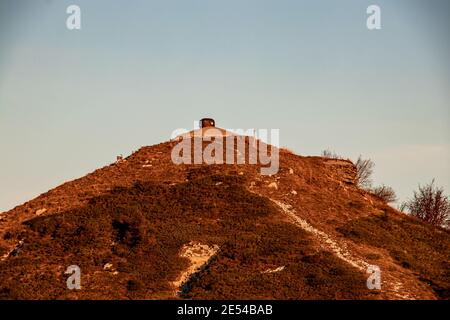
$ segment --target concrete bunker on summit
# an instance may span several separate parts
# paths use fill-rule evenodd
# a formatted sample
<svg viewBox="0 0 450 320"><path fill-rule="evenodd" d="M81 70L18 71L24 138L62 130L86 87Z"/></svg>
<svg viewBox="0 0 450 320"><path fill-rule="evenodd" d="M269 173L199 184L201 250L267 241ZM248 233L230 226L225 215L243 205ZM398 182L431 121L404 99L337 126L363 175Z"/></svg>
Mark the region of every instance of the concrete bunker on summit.
<svg viewBox="0 0 450 320"><path fill-rule="evenodd" d="M215 123L214 119L210 118L201 118L199 122L199 127L202 128L211 127L215 127Z"/></svg>

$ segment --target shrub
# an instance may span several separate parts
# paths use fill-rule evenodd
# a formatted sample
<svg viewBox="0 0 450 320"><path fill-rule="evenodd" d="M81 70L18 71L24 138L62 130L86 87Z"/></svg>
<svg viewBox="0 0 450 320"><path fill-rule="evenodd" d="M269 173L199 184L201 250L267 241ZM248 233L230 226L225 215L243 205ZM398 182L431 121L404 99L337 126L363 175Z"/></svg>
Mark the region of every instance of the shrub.
<svg viewBox="0 0 450 320"><path fill-rule="evenodd" d="M392 187L386 186L387 185L382 185L372 189L371 193L377 197L381 199L387 203L391 203L396 201L397 200L395 192Z"/></svg>
<svg viewBox="0 0 450 320"><path fill-rule="evenodd" d="M432 182L423 186L419 186L419 190L414 192L413 198L404 204L404 208L408 210L411 215L433 225L445 227L449 227L450 213L450 203L449 198L445 195L442 187L436 187L433 178Z"/></svg>
<svg viewBox="0 0 450 320"><path fill-rule="evenodd" d="M322 157L333 159L342 159L342 157L333 151L332 151L328 149L327 150L323 150L321 154Z"/></svg>

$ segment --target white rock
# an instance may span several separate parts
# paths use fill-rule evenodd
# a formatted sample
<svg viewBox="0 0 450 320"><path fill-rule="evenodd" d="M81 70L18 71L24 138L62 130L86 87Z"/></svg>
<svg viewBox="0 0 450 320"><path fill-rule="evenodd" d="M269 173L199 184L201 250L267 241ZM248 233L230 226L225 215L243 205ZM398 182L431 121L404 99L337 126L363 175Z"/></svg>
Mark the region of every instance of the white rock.
<svg viewBox="0 0 450 320"><path fill-rule="evenodd" d="M39 216L40 215L41 215L47 211L47 209L45 208L41 208L43 209L39 209L34 213Z"/></svg>
<svg viewBox="0 0 450 320"><path fill-rule="evenodd" d="M293 191L292 189L291 194L296 195L297 195L297 193L294 189Z"/></svg>
<svg viewBox="0 0 450 320"><path fill-rule="evenodd" d="M278 186L276 182L273 182L269 184L268 187L271 188L278 189Z"/></svg>
<svg viewBox="0 0 450 320"><path fill-rule="evenodd" d="M111 270L113 266L111 263L106 263L103 268L105 270Z"/></svg>
<svg viewBox="0 0 450 320"><path fill-rule="evenodd" d="M295 171L291 168L289 168L289 174L293 174L294 172Z"/></svg>
<svg viewBox="0 0 450 320"><path fill-rule="evenodd" d="M285 268L285 266L280 266L280 267L273 269L268 269L262 272L263 273L273 273L283 271Z"/></svg>

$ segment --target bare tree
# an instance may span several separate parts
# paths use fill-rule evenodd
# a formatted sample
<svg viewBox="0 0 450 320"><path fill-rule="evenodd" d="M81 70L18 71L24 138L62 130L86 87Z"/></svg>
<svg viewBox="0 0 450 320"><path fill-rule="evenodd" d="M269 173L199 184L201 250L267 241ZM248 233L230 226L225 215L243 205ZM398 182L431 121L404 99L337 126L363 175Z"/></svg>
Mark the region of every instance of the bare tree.
<svg viewBox="0 0 450 320"><path fill-rule="evenodd" d="M392 187L386 186L387 185L382 185L372 189L372 194L379 198L383 200L387 203L391 203L396 201L397 199L396 194Z"/></svg>
<svg viewBox="0 0 450 320"><path fill-rule="evenodd" d="M397 209L402 212L405 212L407 209L407 202L403 202L401 203L399 204L401 205L398 205Z"/></svg>
<svg viewBox="0 0 450 320"><path fill-rule="evenodd" d="M358 184L361 188L366 189L370 189L372 184L372 176L375 165L373 161L370 159L363 159L359 156L355 165L357 170L357 178Z"/></svg>
<svg viewBox="0 0 450 320"><path fill-rule="evenodd" d="M438 226L448 227L450 220L450 199L445 195L442 187L436 187L433 178L432 182L424 186L419 186L419 190L414 192L413 198L405 203L405 208L408 209L411 215L421 219L428 223Z"/></svg>

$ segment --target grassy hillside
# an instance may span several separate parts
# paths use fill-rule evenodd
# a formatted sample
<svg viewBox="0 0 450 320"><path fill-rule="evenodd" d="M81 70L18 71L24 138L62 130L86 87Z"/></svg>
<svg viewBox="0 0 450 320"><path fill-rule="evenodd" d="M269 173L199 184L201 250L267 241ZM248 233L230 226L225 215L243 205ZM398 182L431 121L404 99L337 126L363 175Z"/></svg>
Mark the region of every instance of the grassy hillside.
<svg viewBox="0 0 450 320"><path fill-rule="evenodd" d="M330 254L314 247L308 234L283 220L271 202L247 191L244 185L244 179L238 176L220 175L210 175L208 170L202 169L198 178L196 172L191 172L192 180L172 186L147 183L136 183L132 188L117 188L109 194L91 199L85 207L56 215L34 218L25 222L26 231L19 235L27 241L17 256L0 265L0 297L18 299L53 298L174 298L174 289L169 285L187 265L186 259L179 257L178 252L183 244L192 240L219 245L221 249L211 266L202 272L196 280L189 284L189 289L183 297L208 299L223 298L299 299L368 298L369 294L365 286L365 279L363 275ZM81 269L83 290L79 292L68 291L65 287L64 267L73 264L79 265ZM286 266L282 272L264 275L263 271L274 266ZM103 270L105 263L111 263L118 274Z"/></svg>

